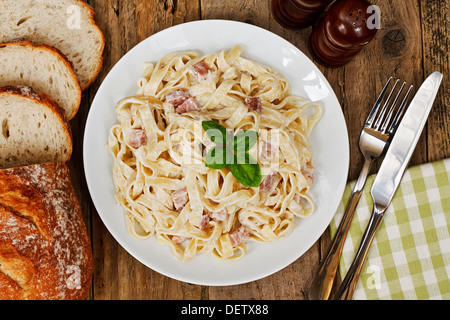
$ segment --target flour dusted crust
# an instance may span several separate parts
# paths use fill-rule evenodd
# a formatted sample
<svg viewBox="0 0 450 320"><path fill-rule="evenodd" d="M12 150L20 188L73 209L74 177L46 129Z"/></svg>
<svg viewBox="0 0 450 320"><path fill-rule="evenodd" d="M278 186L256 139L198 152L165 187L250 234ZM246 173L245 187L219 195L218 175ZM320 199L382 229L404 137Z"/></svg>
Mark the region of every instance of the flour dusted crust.
<svg viewBox="0 0 450 320"><path fill-rule="evenodd" d="M4 92L5 93L9 93L19 95L40 101L42 100L40 95L36 92L35 93L34 89L28 86L2 86L4 87L0 87L0 93Z"/></svg>
<svg viewBox="0 0 450 320"><path fill-rule="evenodd" d="M73 188L68 167L60 163L49 163L9 169L0 170L0 299L63 299L67 300L84 299L88 293L92 279L93 261L90 242L79 204Z"/></svg>

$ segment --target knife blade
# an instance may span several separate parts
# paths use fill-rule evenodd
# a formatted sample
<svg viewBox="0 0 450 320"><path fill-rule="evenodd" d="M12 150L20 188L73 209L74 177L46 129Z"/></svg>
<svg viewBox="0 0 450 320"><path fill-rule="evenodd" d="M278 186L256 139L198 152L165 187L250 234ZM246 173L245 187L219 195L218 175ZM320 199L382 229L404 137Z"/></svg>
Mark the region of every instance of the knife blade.
<svg viewBox="0 0 450 320"><path fill-rule="evenodd" d="M391 142L382 164L376 176L370 193L380 209L388 207L398 187L411 158L424 127L438 91L443 77L441 73L436 71L429 75L417 92L406 111Z"/></svg>
<svg viewBox="0 0 450 320"><path fill-rule="evenodd" d="M401 121L391 142L379 171L372 186L371 193L373 200L373 211L359 247L357 251L354 259L342 283L333 298L339 300L351 300L371 244L380 225L386 210L390 204L404 174L424 127L433 104L443 77L441 73L437 72L433 72L424 82L417 92L406 111Z"/></svg>

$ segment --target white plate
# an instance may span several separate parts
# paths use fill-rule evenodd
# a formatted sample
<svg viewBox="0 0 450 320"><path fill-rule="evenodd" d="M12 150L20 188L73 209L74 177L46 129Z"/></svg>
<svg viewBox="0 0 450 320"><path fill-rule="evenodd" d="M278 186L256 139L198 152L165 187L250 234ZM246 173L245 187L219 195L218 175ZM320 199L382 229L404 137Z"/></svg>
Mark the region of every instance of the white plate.
<svg viewBox="0 0 450 320"><path fill-rule="evenodd" d="M319 238L332 220L341 199L347 178L349 159L349 149L346 125L339 103L330 85L316 66L297 48L282 38L264 29L244 23L221 20L202 20L178 25L162 31L146 39L131 50L114 66L101 85L93 101L86 124L84 140L84 162L87 184L94 204L102 220L110 232L123 248L143 264L160 273L172 278L194 284L207 285L234 285L257 280L280 270L296 260L310 248ZM113 108L120 99L135 94L137 80L141 75L143 62L156 62L168 53L185 50L195 50L204 54L230 49L237 43L244 48L243 56L274 68L286 76L291 86L291 92L321 103L324 108L323 116L310 137L313 148L313 162L316 168L315 181L312 193L317 206L315 211L309 218L296 220L296 226L289 236L279 241L267 244L248 242L247 255L236 261L221 261L209 255L200 254L188 262L180 262L173 256L169 247L158 243L154 237L145 241L133 239L125 228L123 209L115 202L112 175L113 158L105 149L110 128L118 121Z"/></svg>

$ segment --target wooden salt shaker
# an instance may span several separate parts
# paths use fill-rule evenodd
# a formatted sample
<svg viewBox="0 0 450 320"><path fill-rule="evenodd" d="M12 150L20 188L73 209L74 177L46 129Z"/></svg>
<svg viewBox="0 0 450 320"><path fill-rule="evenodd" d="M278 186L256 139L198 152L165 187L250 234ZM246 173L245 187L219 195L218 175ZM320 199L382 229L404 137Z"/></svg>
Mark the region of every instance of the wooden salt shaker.
<svg viewBox="0 0 450 320"><path fill-rule="evenodd" d="M313 24L318 18L325 8L332 0L272 0L272 11L276 20L283 26L290 29L299 29L307 27Z"/></svg>

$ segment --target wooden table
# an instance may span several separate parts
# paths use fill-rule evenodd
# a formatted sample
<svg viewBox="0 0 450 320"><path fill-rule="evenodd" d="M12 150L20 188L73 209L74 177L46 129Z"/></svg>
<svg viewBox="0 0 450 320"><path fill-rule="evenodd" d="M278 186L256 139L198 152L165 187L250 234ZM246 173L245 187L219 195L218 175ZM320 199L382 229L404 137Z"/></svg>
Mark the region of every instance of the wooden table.
<svg viewBox="0 0 450 320"><path fill-rule="evenodd" d="M107 230L98 215L91 201L83 172L82 150L85 124L91 103L101 82L116 62L135 45L155 33L173 25L200 19L225 19L246 22L269 30L288 40L311 58L306 44L312 28L296 31L284 29L274 20L267 0L87 0L96 12L96 20L106 37L103 69L94 84L84 93L80 111L72 121L74 141L74 152L70 165L74 185L81 204L87 226L91 236L95 266L92 286L88 299L286 299L305 299L307 290L321 258L330 244L330 236L328 231L299 259L279 272L260 280L241 285L225 287L209 287L187 284L164 276L148 268L136 260L119 245ZM426 76L436 70L442 72L445 78L419 143L411 161L411 166L450 157L449 128L450 124L449 47L450 24L448 18L450 14L450 0L371 0L381 8L381 27L374 41L350 63L344 67L332 69L317 64L333 88L341 104L348 128L350 147L349 181L358 176L363 160L358 148L358 137L364 121L380 90L389 76L396 76L418 88ZM379 161L372 171L377 171Z"/></svg>

